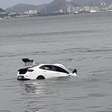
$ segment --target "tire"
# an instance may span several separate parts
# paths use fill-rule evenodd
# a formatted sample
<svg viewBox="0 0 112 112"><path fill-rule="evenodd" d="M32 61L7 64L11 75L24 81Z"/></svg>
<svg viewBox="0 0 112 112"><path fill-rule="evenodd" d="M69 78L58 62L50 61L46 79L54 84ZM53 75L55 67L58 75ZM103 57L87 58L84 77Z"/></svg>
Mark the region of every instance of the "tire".
<svg viewBox="0 0 112 112"><path fill-rule="evenodd" d="M42 75L40 75L36 78L39 80L44 80L46 78Z"/></svg>

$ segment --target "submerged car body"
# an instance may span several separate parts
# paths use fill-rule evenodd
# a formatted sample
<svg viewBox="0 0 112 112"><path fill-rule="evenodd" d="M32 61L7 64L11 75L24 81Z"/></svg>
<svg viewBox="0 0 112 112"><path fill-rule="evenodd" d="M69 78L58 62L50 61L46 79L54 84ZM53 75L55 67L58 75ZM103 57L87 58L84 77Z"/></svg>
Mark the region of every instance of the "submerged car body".
<svg viewBox="0 0 112 112"><path fill-rule="evenodd" d="M72 73L62 65L60 64L41 64L33 66L24 68L18 70L17 79L20 80L24 80L39 79L46 79L58 77L74 76L77 76L77 71L75 68L74 71Z"/></svg>

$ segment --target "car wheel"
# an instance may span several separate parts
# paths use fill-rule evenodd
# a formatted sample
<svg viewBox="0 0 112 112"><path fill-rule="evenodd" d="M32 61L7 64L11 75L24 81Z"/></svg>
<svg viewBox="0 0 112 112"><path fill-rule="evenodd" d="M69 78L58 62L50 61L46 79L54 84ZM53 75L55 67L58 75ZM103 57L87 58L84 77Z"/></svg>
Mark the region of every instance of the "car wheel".
<svg viewBox="0 0 112 112"><path fill-rule="evenodd" d="M37 78L38 80L42 80L46 78L45 77L41 75L40 74Z"/></svg>

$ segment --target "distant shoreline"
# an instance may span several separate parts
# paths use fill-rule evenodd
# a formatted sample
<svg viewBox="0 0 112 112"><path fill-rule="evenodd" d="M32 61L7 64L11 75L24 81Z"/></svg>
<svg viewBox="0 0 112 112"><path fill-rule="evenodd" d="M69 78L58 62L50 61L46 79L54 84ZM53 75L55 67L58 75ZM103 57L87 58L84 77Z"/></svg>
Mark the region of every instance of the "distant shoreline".
<svg viewBox="0 0 112 112"><path fill-rule="evenodd" d="M111 14L112 14L112 11L103 11L101 12L89 13L85 13L71 14L59 14L45 15L38 15L30 16L26 16L22 15L24 16L20 15L22 16L10 17L3 17L5 18L0 17L0 22L2 20L13 19L26 18L33 18L38 17L36 18L41 17L53 17L58 16L56 17L63 16L79 16L77 15L82 16L84 16L89 15L87 16L91 15L95 15L98 14L96 15L101 14L108 14L106 13Z"/></svg>

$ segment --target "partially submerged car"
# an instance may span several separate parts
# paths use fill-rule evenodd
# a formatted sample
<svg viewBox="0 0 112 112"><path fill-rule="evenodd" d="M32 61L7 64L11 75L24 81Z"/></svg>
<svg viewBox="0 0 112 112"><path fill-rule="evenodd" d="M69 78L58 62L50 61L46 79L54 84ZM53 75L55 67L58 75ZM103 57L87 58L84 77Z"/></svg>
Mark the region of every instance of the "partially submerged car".
<svg viewBox="0 0 112 112"><path fill-rule="evenodd" d="M26 80L37 79L41 80L39 79L46 79L60 77L75 76L77 76L77 70L75 69L74 68L73 72L71 72L67 69L61 64L38 64L40 65L35 65L30 67L26 67L18 70L17 79L18 80Z"/></svg>

